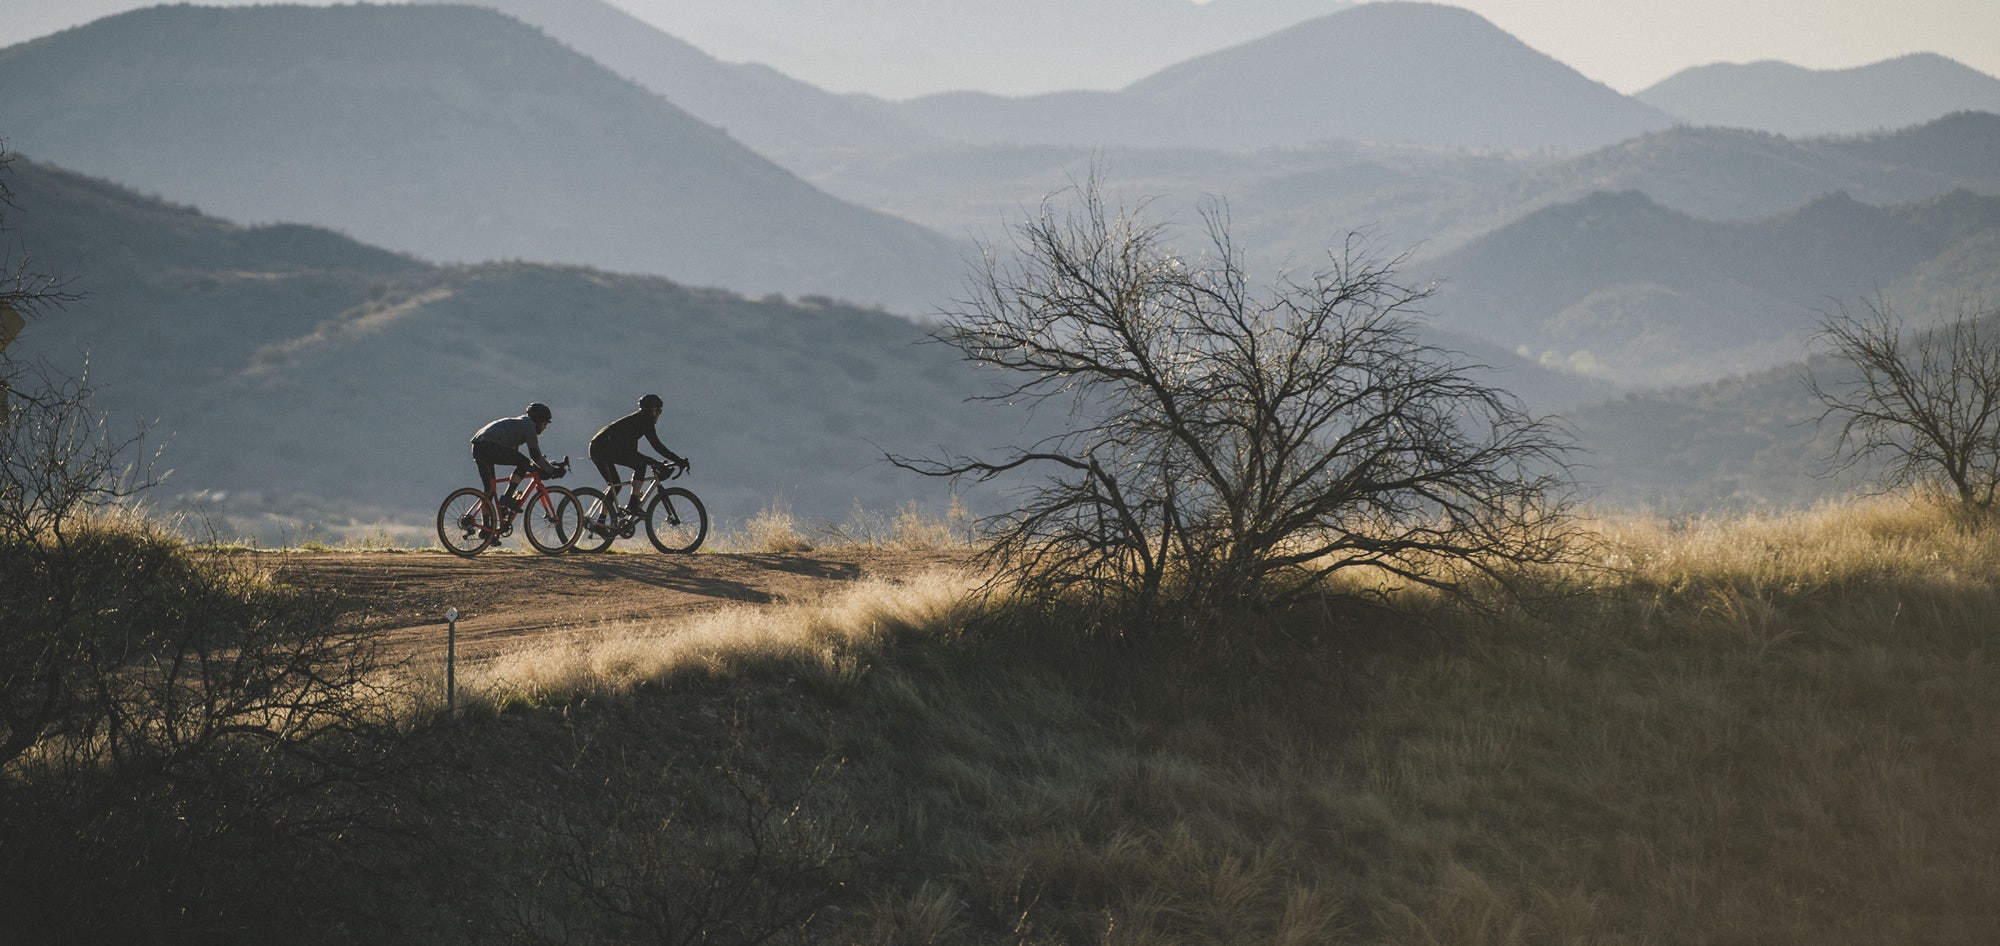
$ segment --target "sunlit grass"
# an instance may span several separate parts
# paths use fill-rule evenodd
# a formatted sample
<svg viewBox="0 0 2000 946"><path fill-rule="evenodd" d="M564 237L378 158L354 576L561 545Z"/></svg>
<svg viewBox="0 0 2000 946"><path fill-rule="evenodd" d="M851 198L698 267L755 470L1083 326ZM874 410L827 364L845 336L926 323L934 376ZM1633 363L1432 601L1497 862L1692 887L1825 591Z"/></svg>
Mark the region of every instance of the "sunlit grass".
<svg viewBox="0 0 2000 946"><path fill-rule="evenodd" d="M1334 586L1393 607L1322 605L1236 617L1200 649L1161 640L1078 639L1045 622L1061 617L978 595L983 576L941 571L906 582L870 582L817 601L717 612L684 623L597 626L472 667L461 680L477 707L540 712L656 694L726 694L748 729L766 712L794 755L843 759L842 819L865 826L846 852L884 878L843 904L836 941L895 943L1783 943L1990 943L2000 936L2000 692L2000 533L1937 507L1887 497L1783 514L1679 520L1606 516L1576 562L1515 575L1526 603L1477 609L1380 575L1343 576Z"/></svg>
<svg viewBox="0 0 2000 946"><path fill-rule="evenodd" d="M836 678L853 673L856 654L899 632L937 633L938 629L963 625L975 603L971 594L976 582L964 572L943 570L897 581L867 580L822 599L763 608L736 608L713 612L678 623L633 622L572 629L551 641L507 652L468 668L460 683L473 698L496 702L519 698L542 704L581 697L614 695L690 672L726 676L750 665L779 665L794 673Z"/></svg>
<svg viewBox="0 0 2000 946"><path fill-rule="evenodd" d="M713 551L756 553L793 553L832 548L864 548L926 551L969 547L973 541L973 521L970 513L955 497L941 516L911 501L886 514L856 505L844 521L801 522L783 499L773 499L738 527L719 530L708 546Z"/></svg>

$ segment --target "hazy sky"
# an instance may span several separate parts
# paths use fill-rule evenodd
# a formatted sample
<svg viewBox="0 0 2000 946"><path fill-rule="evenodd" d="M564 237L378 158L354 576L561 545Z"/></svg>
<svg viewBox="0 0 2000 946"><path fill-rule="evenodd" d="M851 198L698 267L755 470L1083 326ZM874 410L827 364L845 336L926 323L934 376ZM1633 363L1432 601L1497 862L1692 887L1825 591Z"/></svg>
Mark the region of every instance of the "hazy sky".
<svg viewBox="0 0 2000 946"><path fill-rule="evenodd" d="M1691 65L1776 59L1815 69L1846 68L1914 52L1938 52L1990 75L2000 76L2000 0L1445 0L1479 13L1529 45L1620 91L1635 92ZM1005 12L1007 30L984 29L970 16L964 35L908 37L905 42L946 50L951 67L924 73L892 66L878 50L815 33L807 26L788 28L760 14L727 22L728 0L608 0L727 61L755 60L835 92L867 91L892 99L965 87L1017 95L1063 88L1118 88L1169 62L1148 63L1143 54L1062 57L1060 68L1015 45L1025 33L1074 31L1054 5L992 0L981 8ZM0 0L0 47L127 9L150 5L146 0ZM878 16L885 34L910 20L877 13L921 3L936 11L939 0L762 0L759 11L796 9L802 22L848 12L844 26L858 28L857 16ZM1212 0L1244 6L1280 0ZM1047 18L1047 23L1019 22L1024 17Z"/></svg>

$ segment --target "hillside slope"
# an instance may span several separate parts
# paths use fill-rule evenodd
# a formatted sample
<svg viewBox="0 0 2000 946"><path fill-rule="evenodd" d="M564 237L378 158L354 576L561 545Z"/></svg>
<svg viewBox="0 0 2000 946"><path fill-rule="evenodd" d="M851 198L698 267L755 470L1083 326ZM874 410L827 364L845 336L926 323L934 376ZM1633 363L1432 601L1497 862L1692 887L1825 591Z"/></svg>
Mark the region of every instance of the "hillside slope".
<svg viewBox="0 0 2000 946"><path fill-rule="evenodd" d="M833 94L760 64L724 62L602 0L475 0L475 5L491 8L531 25L725 132L760 154L783 163L789 153L919 146L931 137L898 114L888 104L867 96Z"/></svg>
<svg viewBox="0 0 2000 946"><path fill-rule="evenodd" d="M513 19L471 7L389 6L206 8L179 6L139 10L0 51L0 122L13 148L28 156L103 177L235 220L300 222L331 227L368 242L446 262L521 258L665 275L685 284L721 286L748 293L821 293L922 315L953 284L963 252L949 240L915 225L835 200L658 97Z"/></svg>
<svg viewBox="0 0 2000 946"><path fill-rule="evenodd" d="M753 301L734 294L587 268L518 263L442 267L382 251L326 231L296 226L242 227L48 166L17 159L8 180L17 205L5 220L39 271L70 276L83 301L31 322L9 355L48 358L61 370L78 371L86 352L99 403L122 426L151 420L172 474L154 502L192 509L228 529L267 538L344 535L382 525L424 531L442 494L475 478L466 443L476 426L541 399L557 410L547 451L580 459L596 427L628 411L640 393L659 392L669 401L661 436L695 463L693 481L721 528L736 528L766 505L788 506L804 523L848 518L856 503L885 514L909 500L942 510L945 486L898 472L880 460L883 449L915 453L1009 437L1007 422L961 403L980 383L941 347L916 345L923 330L900 317L825 301Z"/></svg>
<svg viewBox="0 0 2000 946"><path fill-rule="evenodd" d="M1428 265L1445 284L1438 301L1451 326L1563 361L1604 377L1643 385L1690 384L1801 358L1817 314L1842 301L1881 293L1920 319L1941 317L1986 287L1976 273L2000 268L2000 199L1962 191L1921 203L1878 207L1835 193L1788 214L1748 223L1708 222L1665 208L1636 191L1600 194L1537 212Z"/></svg>

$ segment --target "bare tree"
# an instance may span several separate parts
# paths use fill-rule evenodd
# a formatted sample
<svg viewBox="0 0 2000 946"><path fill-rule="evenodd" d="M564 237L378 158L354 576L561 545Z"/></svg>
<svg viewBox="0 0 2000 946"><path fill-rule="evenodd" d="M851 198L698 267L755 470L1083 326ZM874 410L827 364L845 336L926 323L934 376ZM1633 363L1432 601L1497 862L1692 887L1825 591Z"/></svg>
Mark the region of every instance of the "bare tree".
<svg viewBox="0 0 2000 946"><path fill-rule="evenodd" d="M1998 310L1962 309L1949 325L1910 334L1903 319L1886 301L1864 300L1866 313L1855 313L1842 304L1835 313L1822 314L1818 338L1849 371L1825 382L1808 369L1806 384L1823 409L1819 422L1839 421L1839 437L1828 460L1843 471L1865 461L1881 463L1885 488L1911 487L1933 489L1950 496L1968 510L1989 510L2000 495L2000 337L1993 320Z"/></svg>
<svg viewBox="0 0 2000 946"><path fill-rule="evenodd" d="M25 253L16 258L8 247L0 243L0 354L4 352L25 323L23 317L36 315L44 308L63 305L76 299L61 279L40 273L34 269ZM0 406L0 428L7 426L12 400L10 393L16 381L17 371L11 362L0 361ZM0 235L5 235L4 208L13 206L13 194L6 182L5 173L11 165L11 156L0 141Z"/></svg>
<svg viewBox="0 0 2000 946"><path fill-rule="evenodd" d="M1419 305L1430 292L1396 282L1397 259L1382 260L1353 236L1309 279L1284 278L1268 295L1254 295L1219 206L1204 211L1208 250L1193 258L1176 253L1138 211L1111 213L1095 178L1071 190L1075 201L1065 214L1045 200L1037 217L1019 227L1011 263L989 249L972 283L975 297L958 305L935 338L1015 380L987 401L1068 410L1066 429L998 458L889 459L924 474L989 480L1017 470L1048 470L1013 512L992 519L989 557L1030 594L1082 593L1101 603L1150 609L1165 602L1188 614L1233 602L1277 603L1316 591L1328 575L1364 565L1445 590L1461 590L1466 575L1500 576L1514 566L1557 558L1574 535L1566 509L1567 439L1553 422L1530 416L1514 398L1471 377L1475 367L1419 340Z"/></svg>
<svg viewBox="0 0 2000 946"><path fill-rule="evenodd" d="M13 311L25 316L32 316L45 307L59 305L76 300L74 294L69 292L63 279L38 272L25 252L16 258L9 250L0 249L0 312ZM4 142L0 142L0 208L13 207L13 195L5 180L5 173L12 164L12 156L6 151ZM8 338L0 334L0 350L4 350ZM4 215L0 215L0 233L5 232ZM12 322L4 317L0 316L0 322Z"/></svg>

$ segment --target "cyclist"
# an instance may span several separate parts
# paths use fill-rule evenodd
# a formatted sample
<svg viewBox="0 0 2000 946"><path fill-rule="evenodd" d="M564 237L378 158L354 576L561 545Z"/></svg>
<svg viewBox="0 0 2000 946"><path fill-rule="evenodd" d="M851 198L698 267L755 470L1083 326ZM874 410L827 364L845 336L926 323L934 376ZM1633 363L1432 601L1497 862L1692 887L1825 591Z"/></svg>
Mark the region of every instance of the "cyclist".
<svg viewBox="0 0 2000 946"><path fill-rule="evenodd" d="M641 437L666 458L665 462L684 471L690 469L689 461L668 449L658 438L656 426L665 404L658 394L647 394L639 399L637 410L604 426L589 440L589 456L606 482L605 492L608 504L615 505L615 491L621 480L617 467L628 467L634 471L632 494L626 508L633 516L644 515L638 503L644 491L645 472L660 462L639 451Z"/></svg>
<svg viewBox="0 0 2000 946"><path fill-rule="evenodd" d="M505 465L513 468L506 495L498 499L499 507L511 514L520 512L520 503L515 493L523 477L523 469L532 463L544 476L554 478L557 469L543 456L538 437L552 423L552 411L546 404L535 402L529 404L522 415L497 419L481 427L471 439L472 454L479 471L482 486L492 498L496 466ZM520 450L524 445L530 455L524 456Z"/></svg>

